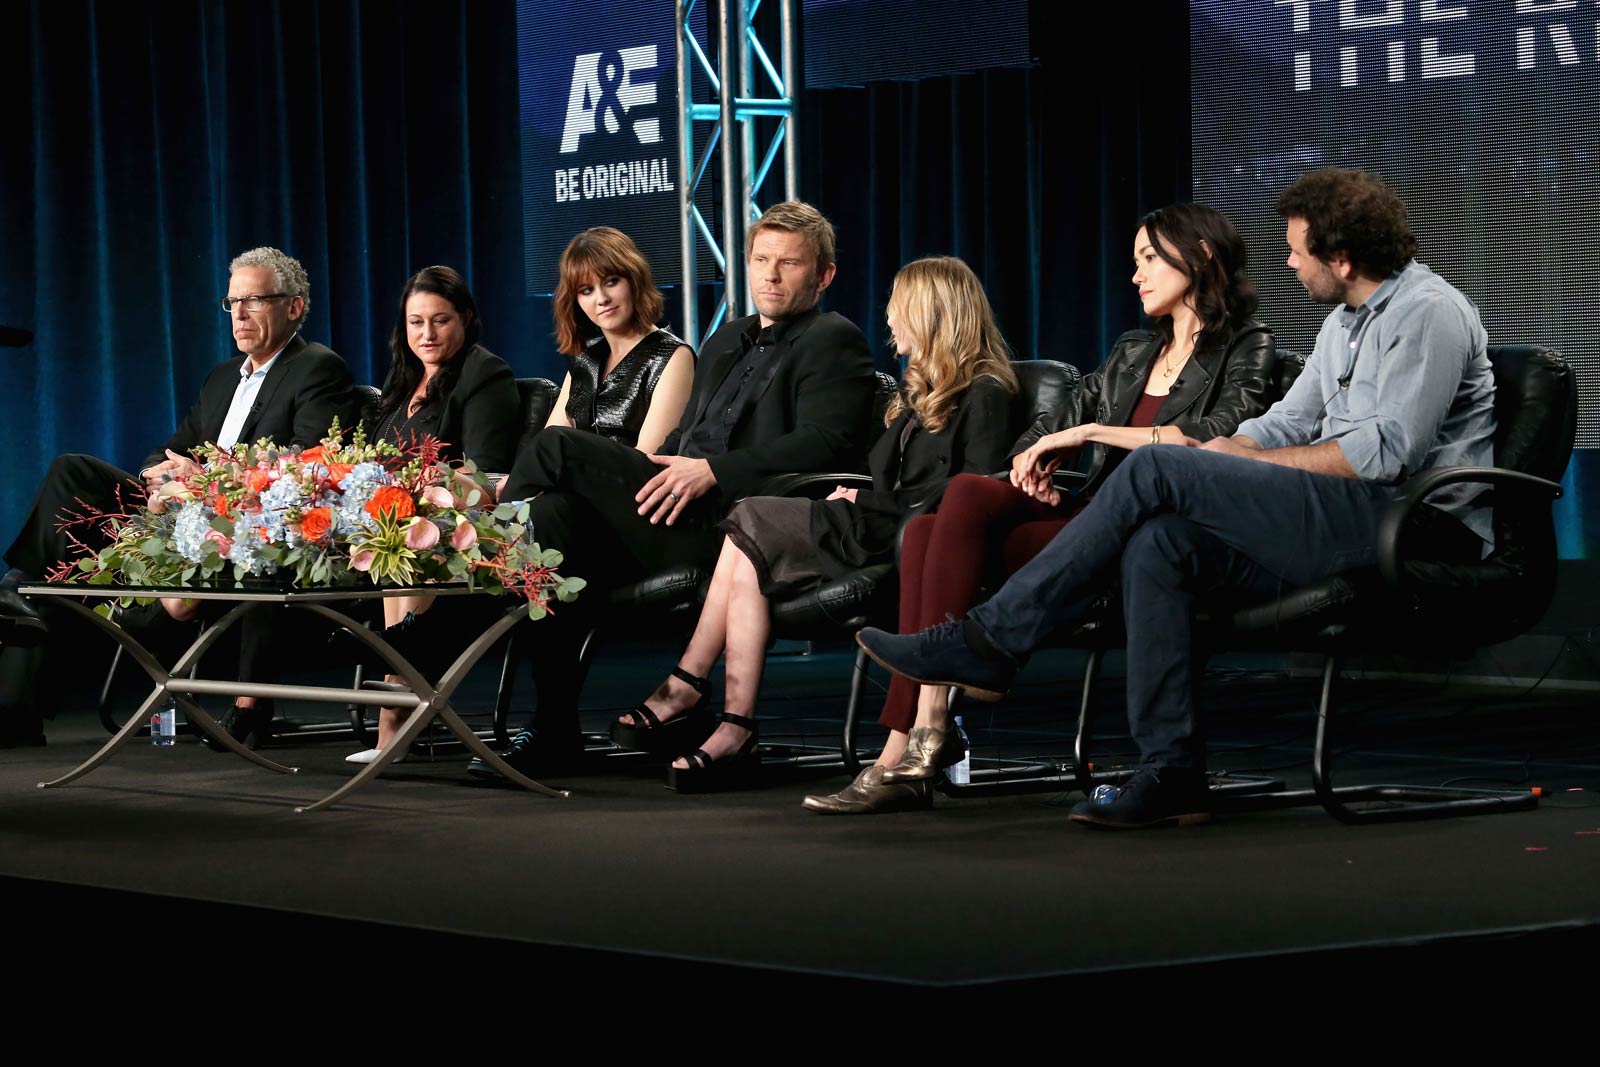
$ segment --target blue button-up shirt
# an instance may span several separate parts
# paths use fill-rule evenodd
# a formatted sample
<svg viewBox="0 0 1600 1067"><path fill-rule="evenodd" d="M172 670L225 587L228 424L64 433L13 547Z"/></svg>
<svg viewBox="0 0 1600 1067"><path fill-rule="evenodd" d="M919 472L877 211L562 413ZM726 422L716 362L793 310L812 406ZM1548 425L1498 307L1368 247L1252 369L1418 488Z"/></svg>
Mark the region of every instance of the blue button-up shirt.
<svg viewBox="0 0 1600 1067"><path fill-rule="evenodd" d="M1487 356L1487 336L1472 301L1424 265L1414 261L1384 282L1360 308L1337 307L1323 323L1307 366L1284 398L1261 416L1241 423L1236 432L1268 448L1336 442L1352 470L1364 480L1396 485L1420 471L1439 466L1493 466L1494 380ZM1493 539L1487 510L1469 506L1482 487L1462 484L1439 491L1428 502L1456 516L1487 542Z"/></svg>

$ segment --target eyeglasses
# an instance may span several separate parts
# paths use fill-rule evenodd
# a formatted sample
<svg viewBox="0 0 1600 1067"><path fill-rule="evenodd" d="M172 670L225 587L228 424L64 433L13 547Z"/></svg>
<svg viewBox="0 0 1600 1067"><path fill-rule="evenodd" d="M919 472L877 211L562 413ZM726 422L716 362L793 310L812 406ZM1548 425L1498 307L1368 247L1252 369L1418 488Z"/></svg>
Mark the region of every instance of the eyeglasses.
<svg viewBox="0 0 1600 1067"><path fill-rule="evenodd" d="M220 303L225 312L232 314L236 304L242 304L246 312L254 313L264 310L267 306L269 301L290 296L286 293L253 295L239 298L225 297L221 299Z"/></svg>

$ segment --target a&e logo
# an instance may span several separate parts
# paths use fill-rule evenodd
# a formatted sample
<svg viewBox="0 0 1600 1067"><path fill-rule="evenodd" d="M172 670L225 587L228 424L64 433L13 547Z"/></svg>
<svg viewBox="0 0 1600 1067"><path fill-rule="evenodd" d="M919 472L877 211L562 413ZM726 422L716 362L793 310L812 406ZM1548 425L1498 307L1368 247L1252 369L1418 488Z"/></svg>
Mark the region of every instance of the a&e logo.
<svg viewBox="0 0 1600 1067"><path fill-rule="evenodd" d="M575 59L569 99L559 152L565 154L577 151L582 137L597 131L597 118L608 134L616 134L622 129L628 112L638 106L655 104L657 97L656 80L638 81L635 76L657 67L657 45L651 44L607 53L580 54ZM635 119L631 128L641 144L653 144L661 141L659 118Z"/></svg>

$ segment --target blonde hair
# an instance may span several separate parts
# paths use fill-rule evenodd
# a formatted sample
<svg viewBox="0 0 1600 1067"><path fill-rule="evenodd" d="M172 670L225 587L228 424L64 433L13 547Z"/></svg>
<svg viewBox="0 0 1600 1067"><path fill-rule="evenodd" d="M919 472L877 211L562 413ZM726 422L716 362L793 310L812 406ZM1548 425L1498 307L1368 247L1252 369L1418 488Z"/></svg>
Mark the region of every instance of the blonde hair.
<svg viewBox="0 0 1600 1067"><path fill-rule="evenodd" d="M796 200L778 203L767 209L748 231L745 254L748 261L756 238L763 230L772 229L796 233L802 237L814 255L819 274L835 264L836 238L834 227L822 213L806 202Z"/></svg>
<svg viewBox="0 0 1600 1067"><path fill-rule="evenodd" d="M929 257L909 263L898 272L888 306L901 336L910 341L911 349L900 393L890 402L884 424L890 424L909 406L929 431L937 432L945 428L961 396L980 375L994 378L1014 394L1019 384L1010 363L1010 349L999 332L991 307L979 279L962 260L952 257Z"/></svg>

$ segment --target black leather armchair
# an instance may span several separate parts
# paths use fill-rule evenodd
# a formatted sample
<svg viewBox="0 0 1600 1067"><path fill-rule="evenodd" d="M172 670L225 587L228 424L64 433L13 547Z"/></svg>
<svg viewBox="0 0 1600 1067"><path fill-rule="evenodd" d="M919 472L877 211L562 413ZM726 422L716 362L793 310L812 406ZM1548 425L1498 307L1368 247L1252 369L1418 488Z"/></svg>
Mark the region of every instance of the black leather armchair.
<svg viewBox="0 0 1600 1067"><path fill-rule="evenodd" d="M1333 762L1339 671L1350 656L1405 651L1406 655L1455 657L1520 634L1540 618L1553 595L1557 559L1551 506L1575 443L1577 388L1570 366L1552 349L1527 345L1490 346L1496 389L1495 468L1437 468L1410 479L1381 522L1377 566L1339 574L1271 601L1237 610L1218 608L1196 631L1205 635L1211 651L1265 650L1315 653L1324 657L1311 790L1224 798L1218 807L1233 811L1319 802L1332 817L1349 824L1395 821L1536 807L1538 797L1530 791L1484 791L1401 785L1335 787ZM1429 558L1427 539L1408 535L1428 494L1448 484L1484 484L1480 502L1492 507L1495 541L1493 553L1477 563L1451 563ZM1076 753L1076 775L1081 788L1091 787L1089 744L1094 691L1101 653L1120 644L1120 620L1107 618L1085 628L1068 639L1091 650L1083 687ZM1352 803L1387 802L1389 806L1357 809Z"/></svg>

